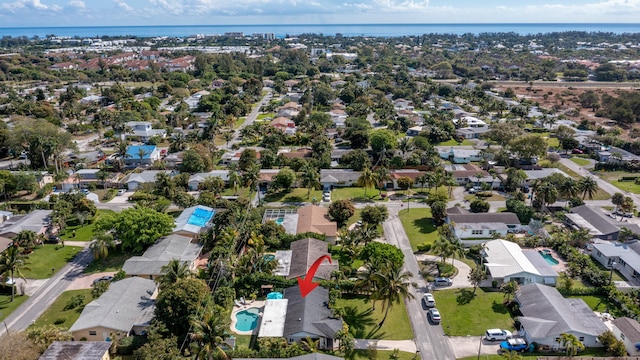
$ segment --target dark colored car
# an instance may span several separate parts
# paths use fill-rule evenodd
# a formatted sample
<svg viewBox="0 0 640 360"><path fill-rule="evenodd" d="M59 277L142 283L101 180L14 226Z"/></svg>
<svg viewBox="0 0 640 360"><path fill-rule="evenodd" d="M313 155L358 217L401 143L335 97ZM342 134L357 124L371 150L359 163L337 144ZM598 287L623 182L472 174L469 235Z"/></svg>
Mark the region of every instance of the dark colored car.
<svg viewBox="0 0 640 360"><path fill-rule="evenodd" d="M45 243L50 244L56 244L60 243L61 240L60 237L53 235L51 235L46 238Z"/></svg>
<svg viewBox="0 0 640 360"><path fill-rule="evenodd" d="M511 351L524 352L528 347L528 345L524 339L520 338L512 338L507 340L500 343L500 349L504 351Z"/></svg>
<svg viewBox="0 0 640 360"><path fill-rule="evenodd" d="M101 282L109 282L113 280L113 276L102 276L102 277L95 279L93 282L94 285Z"/></svg>

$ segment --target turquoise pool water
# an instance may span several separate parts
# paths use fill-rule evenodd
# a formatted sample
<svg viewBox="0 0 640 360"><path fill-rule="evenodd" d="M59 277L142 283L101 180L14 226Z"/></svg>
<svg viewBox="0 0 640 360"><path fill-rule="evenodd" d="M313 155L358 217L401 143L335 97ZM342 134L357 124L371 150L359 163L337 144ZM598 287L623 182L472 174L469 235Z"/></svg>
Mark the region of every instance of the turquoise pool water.
<svg viewBox="0 0 640 360"><path fill-rule="evenodd" d="M267 261L271 261L275 259L275 255L273 254L265 254L264 256L263 254L263 259Z"/></svg>
<svg viewBox="0 0 640 360"><path fill-rule="evenodd" d="M197 226L204 227L211 219L215 213L215 211L210 211L200 208L196 208L189 218L187 222L189 224L195 225Z"/></svg>
<svg viewBox="0 0 640 360"><path fill-rule="evenodd" d="M284 218L277 218L275 221L276 224L281 225L284 223Z"/></svg>
<svg viewBox="0 0 640 360"><path fill-rule="evenodd" d="M543 251L539 251L540 255L544 258L547 263L551 265L558 265L559 263L559 261L554 258L553 257L552 255Z"/></svg>
<svg viewBox="0 0 640 360"><path fill-rule="evenodd" d="M236 330L245 332L254 330L257 327L260 309L258 308L248 308L248 309L240 311L235 314L237 322L236 321L235 326Z"/></svg>

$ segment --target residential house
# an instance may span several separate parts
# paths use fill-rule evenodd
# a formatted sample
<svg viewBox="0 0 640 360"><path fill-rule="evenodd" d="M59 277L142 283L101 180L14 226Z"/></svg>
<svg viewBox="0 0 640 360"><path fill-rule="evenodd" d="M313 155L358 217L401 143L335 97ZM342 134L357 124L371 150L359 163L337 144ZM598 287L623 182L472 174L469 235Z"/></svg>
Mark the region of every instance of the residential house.
<svg viewBox="0 0 640 360"><path fill-rule="evenodd" d="M453 147L447 148L439 147L438 152L439 156L443 159L448 160L455 164L467 164L471 162L478 162L483 160L481 154L481 150L476 149L472 149L457 147Z"/></svg>
<svg viewBox="0 0 640 360"><path fill-rule="evenodd" d="M459 118L454 118L453 121L456 126L456 136L461 137L466 139L477 138L486 133L490 131L488 125L483 121L474 117L470 116L463 116Z"/></svg>
<svg viewBox="0 0 640 360"><path fill-rule="evenodd" d="M571 177L561 170L557 168L540 168L542 169L530 170L523 170L527 176L526 182L528 185L532 185L538 180L545 178L554 174L559 174L567 178Z"/></svg>
<svg viewBox="0 0 640 360"><path fill-rule="evenodd" d="M498 284L515 281L519 284L524 285L532 283L539 283L547 285L555 286L559 274L550 266L538 251L533 249L521 249L519 245L509 241L499 239L486 242L483 247L483 262L488 275L487 282L491 284L495 281Z"/></svg>
<svg viewBox="0 0 640 360"><path fill-rule="evenodd" d="M153 129L151 122L141 121L136 121L132 122L127 122L126 126L132 129L126 134L127 138L133 138L145 143L152 137L156 136L162 138L166 137L166 129Z"/></svg>
<svg viewBox="0 0 640 360"><path fill-rule="evenodd" d="M419 125L418 126L414 126L409 128L406 133L408 137L409 136L418 136L422 131L424 127Z"/></svg>
<svg viewBox="0 0 640 360"><path fill-rule="evenodd" d="M328 209L325 207L310 205L299 208L297 212L298 218L296 234L310 233L308 232L325 235L325 240L332 244L335 244L338 235L337 224L328 218Z"/></svg>
<svg viewBox="0 0 640 360"><path fill-rule="evenodd" d="M164 159L164 163L168 169L169 168L174 169L182 165L184 152L180 151L181 152L171 153L167 154Z"/></svg>
<svg viewBox="0 0 640 360"><path fill-rule="evenodd" d="M5 220L0 226L0 237L9 238L13 238L22 231L32 231L38 234L45 234L49 226L52 212L51 210L35 210L30 213L23 215L19 215L13 216Z"/></svg>
<svg viewBox="0 0 640 360"><path fill-rule="evenodd" d="M347 120L348 115L345 110L341 109L333 109L329 111L329 114L333 123L336 128L341 128L346 126L345 124L346 118Z"/></svg>
<svg viewBox="0 0 640 360"><path fill-rule="evenodd" d="M131 335L143 335L153 319L155 306L155 299L157 295L157 287L155 281L138 277L132 277L117 281L111 283L107 291L84 307L78 319L69 330L72 335L73 340L102 341L111 341L113 334L120 339Z"/></svg>
<svg viewBox="0 0 640 360"><path fill-rule="evenodd" d="M348 187L357 185L359 179L361 175L360 172L349 169L320 169L320 182L325 190L330 190L335 187Z"/></svg>
<svg viewBox="0 0 640 360"><path fill-rule="evenodd" d="M592 244L593 248L590 255L608 269L614 268L618 271L631 283L640 285L640 242L636 240L628 243L596 242Z"/></svg>
<svg viewBox="0 0 640 360"><path fill-rule="evenodd" d="M190 176L188 182L188 186L191 191L195 191L199 190L199 185L203 182L208 178L218 177L224 181L225 185L227 185L229 180L229 170L215 170L205 173L197 173Z"/></svg>
<svg viewBox="0 0 640 360"><path fill-rule="evenodd" d="M128 277L139 277L152 280L158 279L162 272L162 267L168 265L171 260L177 260L187 265L190 271L195 272L196 268L196 262L202 249L202 244L191 242L192 238L175 234L171 234L158 240L146 250L142 256L134 256L125 261L122 269Z"/></svg>
<svg viewBox="0 0 640 360"><path fill-rule="evenodd" d="M613 326L612 331L616 337L618 339L624 342L628 355L633 356L640 356L640 323L634 319L626 317L620 317L612 321Z"/></svg>
<svg viewBox="0 0 640 360"><path fill-rule="evenodd" d="M309 158L312 156L313 150L310 148L299 148L294 150L286 149L280 149L277 154L289 159L295 159L293 158L304 159Z"/></svg>
<svg viewBox="0 0 640 360"><path fill-rule="evenodd" d="M132 167L146 165L150 165L157 161L161 159L161 153L157 146L153 145L142 145L140 146L128 146L124 160L124 162L126 167Z"/></svg>
<svg viewBox="0 0 640 360"><path fill-rule="evenodd" d="M637 225L619 221L607 215L599 209L586 205L571 208L571 213L565 214L565 224L569 227L575 229L587 229L592 237L599 238L603 240L617 240L621 229L625 227L635 233L640 234L640 227Z"/></svg>
<svg viewBox="0 0 640 360"><path fill-rule="evenodd" d="M270 126L271 126L279 130L287 135L294 135L296 132L296 125L294 121L288 118L284 117L277 117L270 122Z"/></svg>
<svg viewBox="0 0 640 360"><path fill-rule="evenodd" d="M476 165L472 164L445 164L444 167L445 172L449 173L455 181L457 185L465 185L470 182L470 177L476 177L480 174L482 178L489 174Z"/></svg>
<svg viewBox="0 0 640 360"><path fill-rule="evenodd" d="M307 238L292 242L290 246L291 260L288 274L285 276L289 279L300 277L304 277L315 261L325 255L330 256L328 249L328 243L324 241L311 238ZM314 275L314 280L330 280L333 272L339 270L338 259L332 259L331 261L325 260L321 263Z"/></svg>
<svg viewBox="0 0 640 360"><path fill-rule="evenodd" d="M472 239L492 238L495 236L506 236L508 232L517 230L522 226L515 213L503 212L501 213L465 213L459 214L449 213L446 219L447 223L454 223L454 231L459 240Z"/></svg>
<svg viewBox="0 0 640 360"><path fill-rule="evenodd" d="M318 342L318 349L327 349L329 350L337 348L339 342L336 338L336 334L342 330L343 322L341 319L334 317L332 310L328 308L329 298L329 290L319 286L304 297L301 296L300 287L294 286L284 290L284 298L288 301L287 306L286 319L284 324L283 337L290 343L299 342L308 338Z"/></svg>
<svg viewBox="0 0 640 360"><path fill-rule="evenodd" d="M417 187L421 185L417 181L418 177L425 173L415 169L399 169L397 170L391 170L389 173L391 179L386 185L386 189L401 189L398 183L398 179L403 178L411 178L414 182L414 187Z"/></svg>
<svg viewBox="0 0 640 360"><path fill-rule="evenodd" d="M156 180L157 175L161 173L171 175L172 172L169 170L146 170L139 173L133 173L124 179L123 180L129 190L135 190L144 185L145 184L154 184Z"/></svg>
<svg viewBox="0 0 640 360"><path fill-rule="evenodd" d="M289 102L284 105L278 109L277 116L278 117L284 117L292 119L293 118L298 115L300 110L302 109L301 105L295 102Z"/></svg>
<svg viewBox="0 0 640 360"><path fill-rule="evenodd" d="M209 227L216 212L214 209L203 205L197 205L184 209L175 221L176 225L172 233L194 238L197 237L204 230Z"/></svg>
<svg viewBox="0 0 640 360"><path fill-rule="evenodd" d="M602 321L581 298L564 298L556 288L536 283L521 286L514 299L519 305L520 312L524 315L516 318L520 325L518 333L526 339L529 344L534 342L549 349L557 349L561 347L560 334L573 334L587 347L602 347L596 337L608 330Z"/></svg>
<svg viewBox="0 0 640 360"><path fill-rule="evenodd" d="M46 171L31 171L27 172L23 171L10 171L11 175L15 176L20 175L32 175L34 176L39 188L42 188L48 184L54 184L54 175L50 174Z"/></svg>
<svg viewBox="0 0 640 360"><path fill-rule="evenodd" d="M97 183L98 181L98 173L102 170L98 169L81 169L76 171L75 176L77 177L80 187L85 187L90 183Z"/></svg>
<svg viewBox="0 0 640 360"><path fill-rule="evenodd" d="M293 88L298 85L300 81L299 80L295 80L291 79L293 80L286 80L285 79L284 84L288 89L288 91L292 91Z"/></svg>
<svg viewBox="0 0 640 360"><path fill-rule="evenodd" d="M12 245L13 245L13 240L9 238L1 236L0 237L0 253L4 252L6 249Z"/></svg>
<svg viewBox="0 0 640 360"><path fill-rule="evenodd" d="M621 164L625 163L634 162L640 161L640 156L634 154L628 151L619 148L613 147L608 147L608 148L596 150L595 152L600 162L605 163Z"/></svg>
<svg viewBox="0 0 640 360"><path fill-rule="evenodd" d="M336 164L336 166L340 164L342 161L343 156L344 156L354 151L354 149L343 149L337 148L339 149L333 149L331 152L331 158L332 164Z"/></svg>
<svg viewBox="0 0 640 360"><path fill-rule="evenodd" d="M400 98L393 101L394 109L400 109L412 111L414 110L414 105L412 101Z"/></svg>
<svg viewBox="0 0 640 360"><path fill-rule="evenodd" d="M39 360L109 360L111 359L109 351L113 342L107 341L53 341L45 351L39 358Z"/></svg>
<svg viewBox="0 0 640 360"><path fill-rule="evenodd" d="M474 186L479 188L483 188L485 186L490 189L502 189L502 180L495 174L491 174L485 171L481 171L477 173L468 177L468 182Z"/></svg>

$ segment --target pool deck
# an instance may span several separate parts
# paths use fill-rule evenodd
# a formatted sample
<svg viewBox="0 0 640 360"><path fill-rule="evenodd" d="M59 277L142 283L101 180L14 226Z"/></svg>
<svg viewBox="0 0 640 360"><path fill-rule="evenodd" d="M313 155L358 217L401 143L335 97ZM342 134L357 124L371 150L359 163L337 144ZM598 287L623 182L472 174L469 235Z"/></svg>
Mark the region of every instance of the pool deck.
<svg viewBox="0 0 640 360"><path fill-rule="evenodd" d="M239 307L234 305L231 315L231 323L230 327L231 331L237 334L242 335L251 335L258 334L259 326L265 304L265 301L261 300L256 300L252 302L250 301L243 305ZM236 325L237 321L236 314L241 311L249 309L250 308L256 308L260 309L258 320L258 324L253 330L249 331L240 331L236 329Z"/></svg>
<svg viewBox="0 0 640 360"><path fill-rule="evenodd" d="M560 272L562 272L566 270L566 262L554 249L546 247L536 247L535 250L539 252L543 251L547 251L557 262L558 260L558 264L554 265L550 264L555 271L559 273Z"/></svg>

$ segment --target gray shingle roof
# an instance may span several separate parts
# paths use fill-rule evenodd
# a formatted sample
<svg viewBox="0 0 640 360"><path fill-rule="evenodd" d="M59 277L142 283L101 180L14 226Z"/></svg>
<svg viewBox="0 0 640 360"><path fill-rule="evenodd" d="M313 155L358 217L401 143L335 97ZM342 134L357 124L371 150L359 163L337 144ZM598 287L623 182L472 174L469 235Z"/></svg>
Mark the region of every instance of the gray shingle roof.
<svg viewBox="0 0 640 360"><path fill-rule="evenodd" d="M613 324L620 330L631 343L640 343L640 323L633 319L625 317L621 317L613 320Z"/></svg>
<svg viewBox="0 0 640 360"><path fill-rule="evenodd" d="M136 325L148 325L153 318L155 306L155 301L152 297L156 289L156 285L154 281L137 277L132 277L111 283L108 290L97 299L86 305L78 319L68 331L73 333L77 331L91 329L97 327L101 327L127 333Z"/></svg>
<svg viewBox="0 0 640 360"><path fill-rule="evenodd" d="M348 182L352 181L354 182L358 180L361 174L360 172L351 170L343 169L321 169L320 174L320 183L331 182Z"/></svg>
<svg viewBox="0 0 640 360"><path fill-rule="evenodd" d="M304 276L315 261L322 256L326 255L330 255L328 251L328 244L323 241L311 238L307 238L292 242L290 246L292 253L289 273L288 278L295 278L299 276ZM314 278L327 280L331 278L331 273L339 268L337 259L332 259L332 263L330 265L325 259L316 272Z"/></svg>
<svg viewBox="0 0 640 360"><path fill-rule="evenodd" d="M155 182L157 174L162 173L171 174L171 170L146 170L139 173L132 173L126 181L126 183L132 182L143 183L151 183Z"/></svg>
<svg viewBox="0 0 640 360"><path fill-rule="evenodd" d="M142 256L136 256L132 257L125 262L122 269L129 275L160 275L162 266L167 265L171 260L176 259L188 264L194 261L199 255L202 248L201 244L191 243L191 238L184 236L173 234L158 240L155 244L148 248Z"/></svg>
<svg viewBox="0 0 640 360"><path fill-rule="evenodd" d="M577 216L570 214L566 214L571 220L579 226L585 226L594 228L596 231L603 235L613 234L618 232L619 228L616 221L608 217L601 211L586 205L571 208L571 213L579 215ZM593 236L598 234L591 232Z"/></svg>
<svg viewBox="0 0 640 360"><path fill-rule="evenodd" d="M25 230L33 231L37 233L41 231L48 223L47 219L49 218L52 212L51 210L36 210L28 214L21 216L13 216L0 225L0 235L5 236L11 236Z"/></svg>
<svg viewBox="0 0 640 360"><path fill-rule="evenodd" d="M481 223L501 223L515 225L519 225L520 223L516 214L507 212L501 213L480 213L458 214L449 214L448 217L451 222L458 224Z"/></svg>
<svg viewBox="0 0 640 360"><path fill-rule="evenodd" d="M521 286L516 296L523 316L518 318L533 339L557 336L563 333L571 331L596 336L606 331L608 329L581 298L565 298L553 287L535 283Z"/></svg>
<svg viewBox="0 0 640 360"><path fill-rule="evenodd" d="M94 360L103 359L111 346L111 342L103 341L54 341L39 358L39 360Z"/></svg>
<svg viewBox="0 0 640 360"><path fill-rule="evenodd" d="M300 287L296 286L285 289L284 296L288 301L286 320L283 337L285 337L304 332L328 338L335 338L335 334L342 329L342 320L333 318L331 310L327 308L329 290L318 286L304 298L300 295Z"/></svg>

